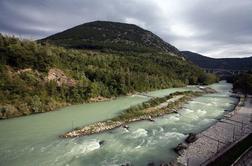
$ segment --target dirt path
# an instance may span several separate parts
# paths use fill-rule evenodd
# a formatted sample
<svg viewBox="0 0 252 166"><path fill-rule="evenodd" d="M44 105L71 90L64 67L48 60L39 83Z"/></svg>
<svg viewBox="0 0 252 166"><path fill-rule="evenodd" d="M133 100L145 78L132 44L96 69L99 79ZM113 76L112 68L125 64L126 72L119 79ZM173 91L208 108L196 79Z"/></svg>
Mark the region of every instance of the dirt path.
<svg viewBox="0 0 252 166"><path fill-rule="evenodd" d="M252 132L252 98L250 97L245 100L245 105L232 112L228 114L221 120L202 133L198 134L199 139L195 142L189 145L188 149L186 149L182 155L177 158L177 161L182 164L191 166L203 164L210 158L216 155L216 154L224 149L232 143L240 138L245 135Z"/></svg>

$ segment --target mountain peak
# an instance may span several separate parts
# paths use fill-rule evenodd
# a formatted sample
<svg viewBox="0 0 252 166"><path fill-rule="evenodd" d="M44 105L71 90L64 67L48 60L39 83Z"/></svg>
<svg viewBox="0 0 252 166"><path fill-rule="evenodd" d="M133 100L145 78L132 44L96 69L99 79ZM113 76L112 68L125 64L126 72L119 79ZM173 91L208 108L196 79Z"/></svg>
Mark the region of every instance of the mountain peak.
<svg viewBox="0 0 252 166"><path fill-rule="evenodd" d="M169 44L164 41L159 37L153 33L138 26L137 25L117 22L105 21L93 21L95 22L90 22L82 24L59 33L53 35L39 41L47 41L47 42L65 47L83 49L81 48L94 49L109 49L123 51L139 51L143 52L148 51L168 52L174 55L180 55L180 52L173 46Z"/></svg>

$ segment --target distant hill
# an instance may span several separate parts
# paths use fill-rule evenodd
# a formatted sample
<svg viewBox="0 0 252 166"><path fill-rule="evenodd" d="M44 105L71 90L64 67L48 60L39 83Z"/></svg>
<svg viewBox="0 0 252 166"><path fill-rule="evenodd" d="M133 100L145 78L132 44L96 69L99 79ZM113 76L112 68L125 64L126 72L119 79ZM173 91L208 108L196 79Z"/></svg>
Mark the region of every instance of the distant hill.
<svg viewBox="0 0 252 166"><path fill-rule="evenodd" d="M214 69L220 69L237 70L251 70L252 68L252 57L244 58L223 58L217 59L204 56L193 52L187 51L183 51L180 53L182 53L184 57L192 62L197 65L203 68Z"/></svg>
<svg viewBox="0 0 252 166"><path fill-rule="evenodd" d="M109 49L123 51L130 51L149 52L153 51L164 52L168 52L174 55L180 55L178 49L162 40L161 38L151 32L132 24L104 21L95 21L93 22L85 23L81 25L72 28L40 40L40 42L47 42L68 48L73 48L84 49L82 48L91 49Z"/></svg>

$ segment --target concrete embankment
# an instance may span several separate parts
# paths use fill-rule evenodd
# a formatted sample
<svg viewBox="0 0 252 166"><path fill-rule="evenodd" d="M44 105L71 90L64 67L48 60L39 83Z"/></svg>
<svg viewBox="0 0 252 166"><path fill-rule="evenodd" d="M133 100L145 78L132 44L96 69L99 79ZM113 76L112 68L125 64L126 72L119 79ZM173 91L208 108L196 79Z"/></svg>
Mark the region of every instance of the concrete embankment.
<svg viewBox="0 0 252 166"><path fill-rule="evenodd" d="M182 152L182 155L177 158L177 162L178 162L184 165L206 165L213 157L218 155L224 151L225 149L229 147L242 137L252 132L252 99L247 97L244 102L244 98L241 98L240 102L235 108L235 110L226 114L223 119L220 120L208 129L197 135L198 139L194 142L190 144L188 148Z"/></svg>

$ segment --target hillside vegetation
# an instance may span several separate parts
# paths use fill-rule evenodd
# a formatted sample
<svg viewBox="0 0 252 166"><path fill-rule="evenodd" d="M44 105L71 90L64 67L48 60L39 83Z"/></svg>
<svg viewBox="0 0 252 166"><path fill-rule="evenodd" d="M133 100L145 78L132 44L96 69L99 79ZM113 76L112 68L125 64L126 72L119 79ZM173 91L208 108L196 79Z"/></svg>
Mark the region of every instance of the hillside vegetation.
<svg viewBox="0 0 252 166"><path fill-rule="evenodd" d="M240 74L235 76L233 80L233 89L236 91L241 92L245 94L252 94L252 73L251 71L246 73L242 73Z"/></svg>
<svg viewBox="0 0 252 166"><path fill-rule="evenodd" d="M136 52L101 52L97 51L68 49L47 44L39 44L35 42L26 40L22 40L12 37L0 35L0 118L7 118L43 112L52 111L60 107L75 103L87 102L95 98L100 96L108 98L115 96L124 95L138 91L148 91L158 89L181 86L188 84L204 84L212 82L211 76L206 75L201 69L177 56L170 56L169 53L161 52L142 53Z"/></svg>
<svg viewBox="0 0 252 166"><path fill-rule="evenodd" d="M55 34L44 39L40 40L40 42L47 42L61 46L69 48L73 48L84 49L82 48L105 50L130 51L139 52L168 52L173 55L181 55L178 49L162 40L161 38L151 32L132 24L121 23L117 22L101 21L95 21L93 22L85 23L81 25L74 27L62 32Z"/></svg>

